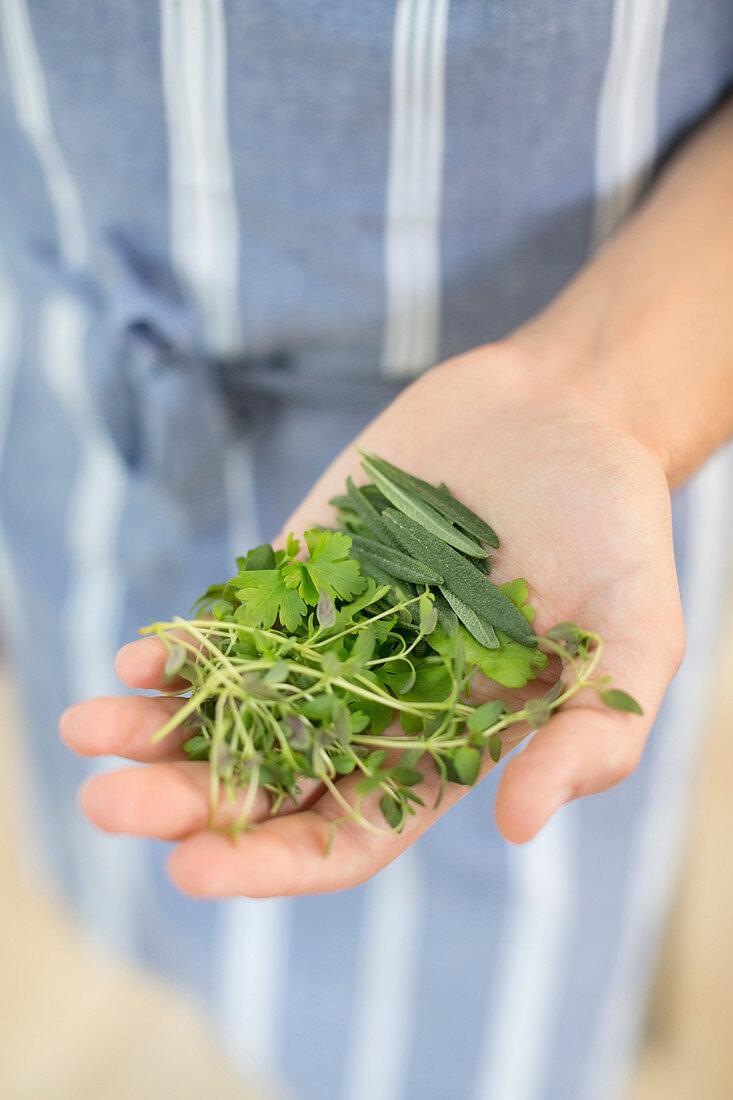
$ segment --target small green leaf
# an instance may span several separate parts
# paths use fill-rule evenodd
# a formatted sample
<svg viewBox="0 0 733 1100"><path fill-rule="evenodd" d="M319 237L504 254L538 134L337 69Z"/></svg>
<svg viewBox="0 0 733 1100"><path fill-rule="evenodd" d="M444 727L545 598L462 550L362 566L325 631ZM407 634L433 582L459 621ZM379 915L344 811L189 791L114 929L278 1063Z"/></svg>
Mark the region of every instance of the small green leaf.
<svg viewBox="0 0 733 1100"><path fill-rule="evenodd" d="M473 637L461 624L458 630L464 647L466 663L471 667L477 668L489 678L505 687L518 688L525 686L528 681L535 678L537 670L543 670L548 662L548 657L537 648L531 648L512 641L501 632L497 632L500 642L499 649L489 650L482 646ZM428 639L430 646L438 652L448 654L453 653L454 640L440 631L436 631Z"/></svg>
<svg viewBox="0 0 733 1100"><path fill-rule="evenodd" d="M187 657L187 649L180 643L174 643L169 650L166 661L164 671L164 676L166 680L172 679L179 673L186 661Z"/></svg>
<svg viewBox="0 0 733 1100"><path fill-rule="evenodd" d="M481 752L476 746L466 745L459 748L454 752L451 758L452 766L460 784L471 785L476 782L480 770L481 760Z"/></svg>
<svg viewBox="0 0 733 1100"><path fill-rule="evenodd" d="M350 731L350 713L342 698L335 698L332 717L332 723L333 731L337 741L343 746L347 745L349 741Z"/></svg>
<svg viewBox="0 0 733 1100"><path fill-rule="evenodd" d="M524 707L525 717L526 722L535 729L539 728L547 722L551 716L552 712L550 705L541 699L529 699Z"/></svg>
<svg viewBox="0 0 733 1100"><path fill-rule="evenodd" d="M350 654L350 658L361 668L371 659L376 642L376 633L373 625L369 624L357 632Z"/></svg>
<svg viewBox="0 0 733 1100"><path fill-rule="evenodd" d="M492 700L481 705L474 710L467 720L466 724L470 731L474 733L480 733L492 727L505 714L507 709L505 704L500 700Z"/></svg>
<svg viewBox="0 0 733 1100"><path fill-rule="evenodd" d="M299 708L301 713L310 720L320 722L329 722L333 720L333 714L336 696L322 692L310 700L307 700L301 703Z"/></svg>
<svg viewBox="0 0 733 1100"><path fill-rule="evenodd" d="M280 698L280 694L277 690L277 685L265 682L265 678L260 676L253 672L248 672L241 675L240 680L241 685L248 694L256 698L267 700L275 700Z"/></svg>
<svg viewBox="0 0 733 1100"><path fill-rule="evenodd" d="M350 712L349 719L349 727L352 734L357 734L364 731L369 725L369 716L361 710L357 709Z"/></svg>
<svg viewBox="0 0 733 1100"><path fill-rule="evenodd" d="M287 661L282 660L278 662L264 674L263 681L268 684L277 684L285 682L288 678L289 674L289 667Z"/></svg>
<svg viewBox="0 0 733 1100"><path fill-rule="evenodd" d="M398 696L404 696L413 689L416 679L416 669L409 658L397 657L384 664L379 671L379 675L385 685Z"/></svg>
<svg viewBox="0 0 733 1100"><path fill-rule="evenodd" d="M603 702L610 707L619 711L633 713L639 715L643 715L643 710L638 702L629 694L619 689L607 689L600 692L600 696Z"/></svg>
<svg viewBox="0 0 733 1100"><path fill-rule="evenodd" d="M565 688L565 683L561 680L557 680L542 697L542 699L545 703L550 704L554 703L562 693Z"/></svg>
<svg viewBox="0 0 733 1100"><path fill-rule="evenodd" d="M502 746L501 740L498 734L494 734L489 739L487 743L489 753L491 759L494 763L498 763L501 756Z"/></svg>
<svg viewBox="0 0 733 1100"><path fill-rule="evenodd" d="M354 770L356 766L352 758L344 754L335 753L330 758L332 763L338 774L343 775L351 774Z"/></svg>
<svg viewBox="0 0 733 1100"><path fill-rule="evenodd" d="M244 561L244 571L275 569L276 564L274 548L269 544L262 544L252 549L248 552Z"/></svg>
<svg viewBox="0 0 733 1100"><path fill-rule="evenodd" d="M438 612L435 602L434 596L430 591L426 590L420 595L418 603L419 619L419 629L421 635L427 635L433 632L436 627L438 619Z"/></svg>
<svg viewBox="0 0 733 1100"><path fill-rule="evenodd" d="M413 786L421 783L424 779L424 775L419 771L402 763L400 763L391 767L390 775L398 784L406 786Z"/></svg>
<svg viewBox="0 0 733 1100"><path fill-rule="evenodd" d="M319 597L316 613L320 626L325 629L329 629L335 624L336 616L336 607L333 597L325 591L321 591Z"/></svg>
<svg viewBox="0 0 733 1100"><path fill-rule="evenodd" d="M560 642L577 642L581 636L581 632L575 623L569 621L565 621L557 624L547 631L547 637Z"/></svg>
<svg viewBox="0 0 733 1100"><path fill-rule="evenodd" d="M295 537L293 533L289 533L287 537L286 550L286 557L290 559L296 558L300 550L300 541Z"/></svg>
<svg viewBox="0 0 733 1100"><path fill-rule="evenodd" d="M332 650L328 650L323 654L322 661L322 667L325 674L330 677L334 677L338 676L341 670L341 663L336 653Z"/></svg>
<svg viewBox="0 0 733 1100"><path fill-rule="evenodd" d="M211 743L208 737L198 734L190 738L184 743L183 747L189 759L199 761L208 759Z"/></svg>
<svg viewBox="0 0 733 1100"><path fill-rule="evenodd" d="M384 777L381 773L374 775L368 776L359 781L356 787L356 795L363 796L370 793L379 787L383 781Z"/></svg>
<svg viewBox="0 0 733 1100"><path fill-rule="evenodd" d="M404 810L396 800L390 795L385 794L381 799L379 804L381 812L390 827L396 830L400 829L404 820Z"/></svg>

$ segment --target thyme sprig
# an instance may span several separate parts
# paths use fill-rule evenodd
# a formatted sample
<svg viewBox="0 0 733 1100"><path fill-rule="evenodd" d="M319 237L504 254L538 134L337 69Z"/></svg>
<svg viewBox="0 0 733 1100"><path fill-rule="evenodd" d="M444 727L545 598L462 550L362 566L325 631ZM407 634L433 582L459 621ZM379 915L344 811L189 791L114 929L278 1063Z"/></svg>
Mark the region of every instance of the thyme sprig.
<svg viewBox="0 0 733 1100"><path fill-rule="evenodd" d="M273 813L287 797L297 803L303 777L319 780L338 797L335 781L357 769L363 773L354 805L343 804L345 814L372 830L376 828L360 812L360 800L375 789L382 792L381 808L390 828L399 830L421 802L413 788L425 779L417 766L427 755L445 780L469 785L477 780L485 750L497 762L502 752L501 734L522 721L536 728L584 687L606 692L606 678L592 678L603 648L599 636L575 628L575 657L551 638L538 638L539 644L562 658L575 674L571 684L560 681L542 696L511 712L500 699L476 705L465 695L473 672L454 657L416 652L426 641L423 635L407 645L394 616L382 612L365 616L338 634L300 640L276 630L267 630L224 618L187 620L179 617L144 629L160 637L169 650L168 675L185 680L188 686L166 694L188 693L189 697L154 737L159 741L183 723L197 729L184 745L190 758L211 762L211 827L222 785L231 801L244 786L249 792L235 832L246 823L259 788L271 793ZM395 686L408 653L417 667L411 686L402 692ZM382 626L380 642L372 648L378 624ZM413 601L393 605L396 613Z"/></svg>

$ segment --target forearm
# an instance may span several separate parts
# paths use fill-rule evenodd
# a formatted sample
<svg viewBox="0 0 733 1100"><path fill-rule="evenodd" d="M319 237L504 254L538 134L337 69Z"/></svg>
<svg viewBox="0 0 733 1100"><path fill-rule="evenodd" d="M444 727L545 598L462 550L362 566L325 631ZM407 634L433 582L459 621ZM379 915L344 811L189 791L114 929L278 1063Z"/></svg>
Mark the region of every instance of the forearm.
<svg viewBox="0 0 733 1100"><path fill-rule="evenodd" d="M551 305L509 339L544 362L546 380L554 385L561 378L603 409L609 417L629 429L658 457L672 486L682 480L733 433L733 101L729 101L678 153L638 212L580 273Z"/></svg>

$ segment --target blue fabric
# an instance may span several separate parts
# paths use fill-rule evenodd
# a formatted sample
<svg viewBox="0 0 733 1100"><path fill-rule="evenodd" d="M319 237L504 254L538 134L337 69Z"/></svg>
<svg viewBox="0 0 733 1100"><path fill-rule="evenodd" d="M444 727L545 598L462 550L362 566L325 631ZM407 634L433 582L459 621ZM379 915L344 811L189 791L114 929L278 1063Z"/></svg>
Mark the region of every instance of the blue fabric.
<svg viewBox="0 0 733 1100"><path fill-rule="evenodd" d="M381 989L386 1019L394 997L407 1004L394 1075L382 1095L399 1100L485 1096L493 1081L505 1082L491 1100L571 1100L614 1095L630 1059L675 863L662 838L687 789L688 729L715 601L699 601L699 573L720 568L715 549L691 538L689 512L721 537L722 521L702 509L704 478L675 501L675 535L685 608L706 622L659 718L639 770L618 789L566 809L538 848L519 853L497 837L492 814L496 771L375 882L337 896L260 903L265 909L186 900L171 888L164 873L165 845L97 836L78 814L74 791L91 767L59 744L55 721L79 683L72 602L90 575L108 579L110 643L123 644L149 619L184 611L209 582L229 574L233 553L274 534L323 468L402 387L385 352L389 312L403 308L389 272L389 249L408 242L407 312L419 297L437 332L430 361L416 353L407 373L503 335L553 297L588 257L595 208L599 105L620 9L626 10L630 50L653 52L644 35L656 32L662 59L650 91L658 112L653 147L636 167L650 173L726 93L733 74L733 21L728 0L648 0L649 19L635 25L623 0L554 0L542 6L481 0L354 4L332 0L163 0L163 4L9 0L2 16L4 52L0 54L0 259L20 321L17 346L5 365L0 514L15 597L42 632L19 628L8 637L26 707L26 738L46 867L90 928L195 992L220 1020L235 1055L262 1059L299 1098L364 1097L353 1079L369 1014L365 970L380 906L395 898L395 936L405 929L410 965ZM237 970L234 914L272 916L279 962L260 992L273 996L275 1041L250 1046L250 975ZM231 205L237 256L229 280L240 338L222 353L204 279L209 244L224 255L232 240L203 239L206 226ZM229 162L216 143L221 116L188 137L212 153L199 195L177 183L175 110L183 102L194 119L198 94L208 109L222 108ZM120 498L112 520L99 509L102 546L85 559L69 525L90 499L88 455L108 464ZM401 74L424 83L403 105L416 203L395 228L389 200L399 153L393 138ZM75 315L81 336L68 407L49 379L73 346L64 340ZM485 1054L512 1011L528 1022L492 1065ZM201 263L185 276L186 227L174 218L176 203L191 212L190 235L201 243ZM29 84L46 95L48 129L23 123ZM110 657L92 638L100 664L93 690L115 690ZM214 90L218 30L224 38L223 109ZM82 259L73 250L74 194L81 214ZM170 56L161 44L170 25L186 46ZM646 866L659 867L648 898L638 892ZM31 42L38 68L12 64ZM533 972L532 947L546 942L547 961ZM192 55L211 65L199 85ZM83 526L94 549L95 516ZM401 15L412 29L400 48ZM438 287L427 277L438 255ZM626 996L622 1021L613 999Z"/></svg>

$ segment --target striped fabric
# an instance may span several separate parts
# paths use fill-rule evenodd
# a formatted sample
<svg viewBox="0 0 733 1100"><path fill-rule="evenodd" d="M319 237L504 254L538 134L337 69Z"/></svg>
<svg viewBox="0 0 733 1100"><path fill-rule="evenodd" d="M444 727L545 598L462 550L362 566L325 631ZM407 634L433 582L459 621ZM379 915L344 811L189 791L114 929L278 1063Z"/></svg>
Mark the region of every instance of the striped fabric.
<svg viewBox="0 0 733 1100"><path fill-rule="evenodd" d="M548 300L623 219L668 151L723 95L733 76L733 25L728 0L551 0L542 8L500 0L381 0L369 4L308 0L131 0L122 5L0 0L0 578L5 632L26 702L26 739L40 858L93 933L187 986L210 1008L234 1057L273 1075L293 1097L379 1100L613 1100L622 1095L680 848L710 636L723 570L729 457L716 457L674 500L676 548L688 630L688 656L664 704L640 768L618 789L565 808L531 845L511 850L495 834L492 775L404 855L365 886L333 896L193 904L165 880L163 845L97 835L77 814L74 790L94 764L71 757L56 740L56 718L71 699L113 691L112 654L144 621L180 610L247 545L273 534L319 472L405 381L446 356L498 338ZM32 637L23 623L43 618L45 629Z"/></svg>

